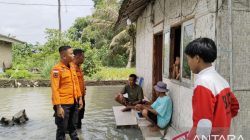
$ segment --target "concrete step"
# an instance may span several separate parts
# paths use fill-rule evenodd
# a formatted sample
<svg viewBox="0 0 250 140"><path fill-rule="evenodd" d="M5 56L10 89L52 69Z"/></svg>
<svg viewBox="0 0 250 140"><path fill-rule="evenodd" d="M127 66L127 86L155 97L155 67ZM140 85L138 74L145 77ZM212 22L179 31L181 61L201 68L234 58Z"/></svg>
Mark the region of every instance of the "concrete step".
<svg viewBox="0 0 250 140"><path fill-rule="evenodd" d="M137 125L137 121L136 118L132 112L132 111L123 112L121 111L124 107L125 109L125 106L113 106L113 110L116 124L117 127L124 126L132 126Z"/></svg>

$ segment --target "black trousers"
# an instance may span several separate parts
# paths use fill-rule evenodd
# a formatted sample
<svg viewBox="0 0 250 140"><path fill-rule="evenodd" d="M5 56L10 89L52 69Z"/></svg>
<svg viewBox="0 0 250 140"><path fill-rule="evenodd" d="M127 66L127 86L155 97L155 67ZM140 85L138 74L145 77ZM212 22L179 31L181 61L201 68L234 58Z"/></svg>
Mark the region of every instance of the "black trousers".
<svg viewBox="0 0 250 140"><path fill-rule="evenodd" d="M55 119L55 123L57 126L56 136L56 140L65 140L65 134L68 133L69 133L71 140L79 140L78 136L77 135L76 129L74 125L75 123L75 118L77 107L77 105L73 104L71 105L61 105L64 110L64 118L58 117L57 114L57 110L55 106L54 107L55 114L54 115Z"/></svg>
<svg viewBox="0 0 250 140"><path fill-rule="evenodd" d="M83 108L80 110L78 110L75 118L76 122L75 123L75 127L77 128L81 128L82 122L81 124L81 120L84 118L85 108L85 101L83 98Z"/></svg>

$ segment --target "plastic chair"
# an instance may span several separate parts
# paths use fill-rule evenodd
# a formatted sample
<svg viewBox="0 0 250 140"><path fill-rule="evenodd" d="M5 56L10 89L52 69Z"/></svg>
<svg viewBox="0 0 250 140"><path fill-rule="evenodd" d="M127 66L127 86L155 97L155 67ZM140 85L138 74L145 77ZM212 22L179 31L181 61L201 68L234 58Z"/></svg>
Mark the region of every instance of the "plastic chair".
<svg viewBox="0 0 250 140"><path fill-rule="evenodd" d="M174 140L178 140L180 138L185 138L186 139L188 135L189 131L187 131L178 135L171 139Z"/></svg>
<svg viewBox="0 0 250 140"><path fill-rule="evenodd" d="M144 80L144 78L143 77L138 77L137 80L136 84L137 83L141 88Z"/></svg>

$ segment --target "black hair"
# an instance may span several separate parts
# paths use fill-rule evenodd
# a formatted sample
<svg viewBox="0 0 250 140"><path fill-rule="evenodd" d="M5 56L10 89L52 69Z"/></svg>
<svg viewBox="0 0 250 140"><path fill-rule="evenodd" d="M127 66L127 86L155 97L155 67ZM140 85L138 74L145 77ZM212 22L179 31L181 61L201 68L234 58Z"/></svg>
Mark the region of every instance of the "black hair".
<svg viewBox="0 0 250 140"><path fill-rule="evenodd" d="M75 56L81 54L85 52L81 49L75 49L74 48L73 53Z"/></svg>
<svg viewBox="0 0 250 140"><path fill-rule="evenodd" d="M129 77L132 77L134 80L135 82L137 80L137 76L134 74L130 74Z"/></svg>
<svg viewBox="0 0 250 140"><path fill-rule="evenodd" d="M196 54L197 55L202 58L205 63L210 63L214 62L217 57L217 48L213 40L208 38L197 38L188 44L185 49L185 54L193 58Z"/></svg>
<svg viewBox="0 0 250 140"><path fill-rule="evenodd" d="M67 50L71 48L70 46L61 46L61 48L60 46L58 50L59 52L60 53Z"/></svg>

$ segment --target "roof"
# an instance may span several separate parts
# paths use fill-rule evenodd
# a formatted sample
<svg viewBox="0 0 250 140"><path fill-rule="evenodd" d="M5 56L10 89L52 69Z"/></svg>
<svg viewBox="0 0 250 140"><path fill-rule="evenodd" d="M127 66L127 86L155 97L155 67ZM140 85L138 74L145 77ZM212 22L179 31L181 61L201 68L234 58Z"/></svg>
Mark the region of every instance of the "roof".
<svg viewBox="0 0 250 140"><path fill-rule="evenodd" d="M126 26L128 17L131 21L131 22L135 22L147 6L152 0L123 0L123 2L119 11L119 15L117 21L115 25L115 28L120 28Z"/></svg>
<svg viewBox="0 0 250 140"><path fill-rule="evenodd" d="M13 38L0 34L0 41L2 41L12 43L19 43L24 44L25 42L18 40L14 38Z"/></svg>

